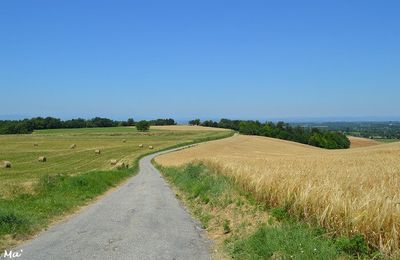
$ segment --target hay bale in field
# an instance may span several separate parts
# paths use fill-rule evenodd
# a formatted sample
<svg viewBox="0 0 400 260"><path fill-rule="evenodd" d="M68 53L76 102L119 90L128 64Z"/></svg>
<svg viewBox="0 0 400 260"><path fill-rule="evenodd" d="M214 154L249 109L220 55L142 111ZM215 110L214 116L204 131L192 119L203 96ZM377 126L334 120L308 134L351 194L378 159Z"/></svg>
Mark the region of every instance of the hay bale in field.
<svg viewBox="0 0 400 260"><path fill-rule="evenodd" d="M128 167L129 165L128 164L123 162L120 162L116 164L116 168L119 169L129 168Z"/></svg>
<svg viewBox="0 0 400 260"><path fill-rule="evenodd" d="M76 148L76 144L72 144L70 147L70 149L75 149Z"/></svg>
<svg viewBox="0 0 400 260"><path fill-rule="evenodd" d="M117 160L113 159L111 159L110 162L111 165L116 165L117 164Z"/></svg>
<svg viewBox="0 0 400 260"><path fill-rule="evenodd" d="M98 149L96 149L95 152L95 154L99 154L97 155L101 154L101 151Z"/></svg>
<svg viewBox="0 0 400 260"><path fill-rule="evenodd" d="M123 139L122 142L125 143L126 143L126 139Z"/></svg>
<svg viewBox="0 0 400 260"><path fill-rule="evenodd" d="M36 147L40 144L37 143L34 143L33 146Z"/></svg>
<svg viewBox="0 0 400 260"><path fill-rule="evenodd" d="M153 145L152 147L150 144L149 149L153 149Z"/></svg>
<svg viewBox="0 0 400 260"><path fill-rule="evenodd" d="M40 156L38 159L39 162L46 162L47 160L48 159L44 156Z"/></svg>
<svg viewBox="0 0 400 260"><path fill-rule="evenodd" d="M3 161L2 166L1 164L1 168L11 168L12 165L10 161Z"/></svg>
<svg viewBox="0 0 400 260"><path fill-rule="evenodd" d="M139 148L143 148L143 144L139 144Z"/></svg>

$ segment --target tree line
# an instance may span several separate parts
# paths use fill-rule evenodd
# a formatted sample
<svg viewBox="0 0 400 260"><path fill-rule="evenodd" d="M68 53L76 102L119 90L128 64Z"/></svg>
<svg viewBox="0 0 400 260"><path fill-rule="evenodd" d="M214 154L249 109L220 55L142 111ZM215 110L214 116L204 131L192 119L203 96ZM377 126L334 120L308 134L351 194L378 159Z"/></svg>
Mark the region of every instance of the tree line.
<svg viewBox="0 0 400 260"><path fill-rule="evenodd" d="M334 122L314 123L308 123L304 125L311 127L316 126L320 127L324 127L332 131L340 131L345 133L349 135L367 138L374 139L400 139L400 121L381 121L377 122L371 121L366 122Z"/></svg>
<svg viewBox="0 0 400 260"><path fill-rule="evenodd" d="M67 120L62 120L58 118L48 117L35 117L35 118L19 120L0 120L0 134L31 134L34 130L49 129L72 128L82 128L105 127L130 126L135 126L138 122L136 122L131 118L125 121L119 121L101 117L97 117L90 119L84 119L80 118ZM174 119L169 118L167 119L159 119L147 121L143 120L139 122L147 122L140 124L157 125L175 125L176 123Z"/></svg>
<svg viewBox="0 0 400 260"><path fill-rule="evenodd" d="M350 147L350 141L345 134L337 131L328 131L315 128L306 128L299 126L294 127L287 123L283 122L276 122L278 123L268 122L262 123L258 121L246 120L248 121L240 120L236 120L222 119L218 122L211 120L207 120L202 122L198 119L189 121L189 123L193 125L199 125L203 126L225 128L234 130L246 135L256 135L277 138L297 142L327 149L345 149Z"/></svg>

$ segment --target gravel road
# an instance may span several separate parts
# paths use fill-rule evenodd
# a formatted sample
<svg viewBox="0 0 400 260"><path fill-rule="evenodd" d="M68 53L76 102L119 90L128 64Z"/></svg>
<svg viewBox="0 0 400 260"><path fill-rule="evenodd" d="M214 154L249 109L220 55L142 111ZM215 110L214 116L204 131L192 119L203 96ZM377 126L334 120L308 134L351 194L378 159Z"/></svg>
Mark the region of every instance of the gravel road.
<svg viewBox="0 0 400 260"><path fill-rule="evenodd" d="M171 190L159 173L151 164L151 159L164 151L144 157L140 162L140 172L121 186L73 216L41 233L33 239L21 245L12 251L23 250L20 259L153 259L210 259L209 247L211 243L204 237L204 232L180 204Z"/></svg>

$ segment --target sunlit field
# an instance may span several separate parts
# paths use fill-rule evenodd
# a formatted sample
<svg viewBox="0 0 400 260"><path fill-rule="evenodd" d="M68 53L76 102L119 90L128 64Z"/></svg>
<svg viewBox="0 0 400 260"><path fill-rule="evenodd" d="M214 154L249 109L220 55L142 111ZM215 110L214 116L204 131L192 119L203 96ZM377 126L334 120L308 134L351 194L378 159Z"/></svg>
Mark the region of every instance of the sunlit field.
<svg viewBox="0 0 400 260"><path fill-rule="evenodd" d="M343 150L327 150L282 140L263 137L238 135L227 139L201 144L195 147L160 156L155 159L157 163L164 166L179 166L195 161L201 161L218 172L231 177L259 199L272 206L285 207L293 215L299 217L310 224L323 226L331 235L347 235L362 234L371 247L376 248L388 255L399 255L400 205L400 143L381 144L372 146Z"/></svg>
<svg viewBox="0 0 400 260"><path fill-rule="evenodd" d="M84 172L98 170L106 170L113 167L109 161L113 159L130 164L141 155L168 147L205 138L212 138L224 135L227 132L219 132L199 127L194 131L185 126L172 126L171 131L168 126L161 129L155 129L148 132L139 132L134 128L129 127L107 128L68 129L46 130L39 130L30 135L0 135L0 166L5 161L9 161L13 164L11 168L0 168L0 198L7 198L16 192L21 193L30 189L40 177L49 174L57 174L76 175ZM47 162L38 161L38 156L46 156ZM72 144L76 144L76 148L70 149ZM96 149L100 150L100 154L95 153ZM153 150L149 150L149 146L153 146ZM139 147L141 143L143 147Z"/></svg>
<svg viewBox="0 0 400 260"><path fill-rule="evenodd" d="M365 147L377 145L381 143L381 142L376 141L376 140L365 138L350 136L348 136L349 139L351 143L350 148L354 148Z"/></svg>

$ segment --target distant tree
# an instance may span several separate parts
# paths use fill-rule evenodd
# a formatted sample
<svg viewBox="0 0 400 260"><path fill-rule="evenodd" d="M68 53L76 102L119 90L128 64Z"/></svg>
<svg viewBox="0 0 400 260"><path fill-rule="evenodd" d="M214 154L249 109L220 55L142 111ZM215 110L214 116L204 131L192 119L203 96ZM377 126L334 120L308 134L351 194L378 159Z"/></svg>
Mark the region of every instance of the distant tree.
<svg viewBox="0 0 400 260"><path fill-rule="evenodd" d="M328 149L342 149L350 147L350 142L346 135L342 132L333 130L329 131L319 128L306 126L308 127L293 126L283 122L279 122L276 124L269 122L262 124L258 121L247 121L222 119L218 122L207 120L201 123L199 119L189 121L189 123L195 125L201 124L202 126L226 128L235 130L243 134L252 135L259 135L293 141ZM97 117L92 119L87 120L80 118L63 121L59 119L50 117L43 118L39 117L21 120L0 120L0 134L28 134L40 129L69 128L101 127L126 126L135 124L134 120L131 118L126 121L114 121L110 119ZM400 125L390 125L391 129L385 125L381 125L379 129L371 128L365 133L368 138L377 134L387 138L400 138ZM171 125L176 124L174 120L170 118L168 119L157 119L150 122L144 120L136 123L138 131L146 131L150 129L150 124L163 125Z"/></svg>
<svg viewBox="0 0 400 260"><path fill-rule="evenodd" d="M13 121L9 120L5 121L0 121L0 134L27 134L31 133L34 129L32 124L31 123L28 119L26 119L22 121Z"/></svg>
<svg viewBox="0 0 400 260"><path fill-rule="evenodd" d="M250 135L259 135L261 132L261 126L260 122L256 121L241 121L239 125L239 132L243 134Z"/></svg>
<svg viewBox="0 0 400 260"><path fill-rule="evenodd" d="M118 122L112 120L107 118L96 117L90 120L91 121L89 125L93 127L110 127L117 126L118 124Z"/></svg>
<svg viewBox="0 0 400 260"><path fill-rule="evenodd" d="M218 123L211 120L207 120L203 122L202 121L201 126L212 127L218 127Z"/></svg>
<svg viewBox="0 0 400 260"><path fill-rule="evenodd" d="M195 120L190 120L189 123L191 125L197 125L197 126L201 124L201 123L200 119L193 119Z"/></svg>
<svg viewBox="0 0 400 260"><path fill-rule="evenodd" d="M44 121L45 121L45 128L48 129L53 129L62 128L63 126L63 125L60 119L56 118L48 117L46 117Z"/></svg>
<svg viewBox="0 0 400 260"><path fill-rule="evenodd" d="M138 131L148 131L150 127L150 123L149 122L145 120L142 120L136 123L136 127Z"/></svg>
<svg viewBox="0 0 400 260"><path fill-rule="evenodd" d="M66 128L83 128L87 127L87 123L85 119L79 118L75 119L68 120L63 122L63 127Z"/></svg>
<svg viewBox="0 0 400 260"><path fill-rule="evenodd" d="M160 119L152 120L150 121L150 125L176 125L176 123L174 119L170 118L166 119Z"/></svg>
<svg viewBox="0 0 400 260"><path fill-rule="evenodd" d="M265 124L262 128L261 127L260 134L267 137L273 137L274 135L274 130L273 126L270 125L270 124Z"/></svg>
<svg viewBox="0 0 400 260"><path fill-rule="evenodd" d="M32 122L34 129L38 130L42 129L46 129L46 123L44 118L40 117L35 117L37 118L33 118L29 120Z"/></svg>
<svg viewBox="0 0 400 260"><path fill-rule="evenodd" d="M127 126L134 126L135 124L135 120L134 122L133 118L128 118L127 122Z"/></svg>
<svg viewBox="0 0 400 260"><path fill-rule="evenodd" d="M313 133L310 138L308 144L318 147L324 148L328 148L327 145L328 145L327 141L324 137L323 134L319 133Z"/></svg>
<svg viewBox="0 0 400 260"><path fill-rule="evenodd" d="M287 140L311 145L328 149L342 149L349 148L350 142L346 135L337 131L328 131L320 128L302 127L286 123L281 121L276 123L270 122L261 123L258 121L252 121L221 119L218 123L211 120L202 121L201 125L204 126L224 128L231 129L247 135L258 135ZM190 120L189 124L196 124L195 120Z"/></svg>
<svg viewBox="0 0 400 260"><path fill-rule="evenodd" d="M285 123L281 121L279 121L276 125L277 128L280 129L284 129L285 125Z"/></svg>
<svg viewBox="0 0 400 260"><path fill-rule="evenodd" d="M240 120L233 120L225 119L221 119L218 124L218 127L222 128L231 129L238 131L240 126Z"/></svg>

